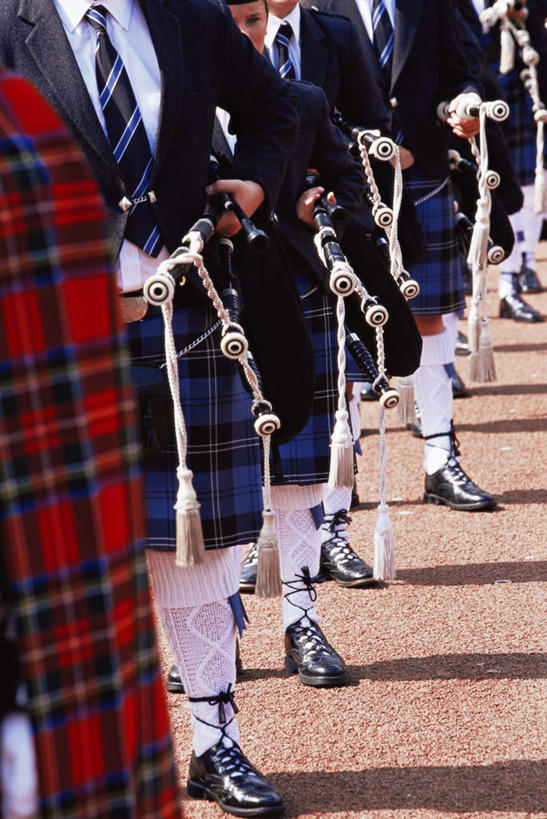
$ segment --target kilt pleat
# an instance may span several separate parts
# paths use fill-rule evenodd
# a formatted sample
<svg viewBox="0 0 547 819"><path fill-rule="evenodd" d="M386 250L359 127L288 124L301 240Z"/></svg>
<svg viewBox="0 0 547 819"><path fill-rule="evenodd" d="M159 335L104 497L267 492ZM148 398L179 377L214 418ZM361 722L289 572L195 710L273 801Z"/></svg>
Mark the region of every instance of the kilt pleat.
<svg viewBox="0 0 547 819"><path fill-rule="evenodd" d="M506 93L506 97L510 110L510 114L507 120L502 123L503 129L518 181L521 186L533 184L535 176L536 152L536 128L532 108L532 102L515 69L503 75L498 75L500 82Z"/></svg>
<svg viewBox="0 0 547 819"><path fill-rule="evenodd" d="M261 456L258 438L253 427L251 411L251 396L245 389L238 364L227 359L220 350L220 327L207 333L217 319L205 305L175 310L173 325L177 350L184 350L201 335L206 337L178 358L182 406L188 433L188 464L194 474L194 486L200 503L205 545L207 549L224 548L255 540L261 527L262 496L261 483ZM175 505L178 482L176 472L178 462L174 434L161 450L147 456L144 466L148 527L148 547L162 550L173 550L175 546ZM161 366L164 361L163 322L161 315L154 316L128 325L130 352L133 361Z"/></svg>
<svg viewBox="0 0 547 819"><path fill-rule="evenodd" d="M272 473L275 483L285 483L305 485L326 482L328 478L330 465L330 440L334 424L338 400L337 380L338 376L337 357L338 352L335 302L327 296L321 288L314 286L314 280L302 272L295 280L301 297L304 316L312 341L315 354L315 389L311 415L302 431L291 441L273 449L272 460ZM363 377L356 367L351 356L346 354L346 377L348 381L361 381Z"/></svg>
<svg viewBox="0 0 547 819"><path fill-rule="evenodd" d="M420 263L409 267L409 272L420 285L420 294L408 304L415 315L438 315L458 311L465 307L461 261L461 257L455 229L454 199L450 180L443 186L440 191L424 201L419 202L443 184L443 180L422 180L410 175L410 179L404 182L416 204L417 212L426 234L427 247L425 259Z"/></svg>

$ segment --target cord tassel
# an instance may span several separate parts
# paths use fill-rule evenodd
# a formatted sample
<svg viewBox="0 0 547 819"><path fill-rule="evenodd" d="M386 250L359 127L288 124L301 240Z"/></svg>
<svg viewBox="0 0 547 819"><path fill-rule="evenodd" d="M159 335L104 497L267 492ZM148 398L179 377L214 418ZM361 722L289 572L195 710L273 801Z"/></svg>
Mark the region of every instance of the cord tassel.
<svg viewBox="0 0 547 819"><path fill-rule="evenodd" d="M258 553L257 580L255 594L259 597L268 598L281 596L282 590L280 575L279 550L275 523L277 514L272 510L263 510L263 524L257 541Z"/></svg>
<svg viewBox="0 0 547 819"><path fill-rule="evenodd" d="M380 503L377 508L378 512L374 535L374 556L373 575L375 580L381 581L395 579L396 575L395 566L394 541L394 536L393 529L389 515L389 506L385 503Z"/></svg>
<svg viewBox="0 0 547 819"><path fill-rule="evenodd" d="M468 318L468 344L471 354L475 354L478 353L480 342L480 334L481 330L480 323L480 313L479 308L475 300L473 300L470 306Z"/></svg>
<svg viewBox="0 0 547 819"><path fill-rule="evenodd" d="M331 439L331 447L330 468L328 484L329 488L353 488L354 478L354 443L349 423L347 410L337 410L335 424Z"/></svg>
<svg viewBox="0 0 547 819"><path fill-rule="evenodd" d="M499 70L501 74L506 74L514 68L515 62L515 43L513 37L505 24L501 23L501 41L500 64Z"/></svg>
<svg viewBox="0 0 547 819"><path fill-rule="evenodd" d="M200 506L192 482L193 475L192 471L185 467L178 467L177 472L179 483L176 502L174 506L176 513L176 549L175 562L177 566L182 567L192 566L201 562L204 547L204 543L200 512Z"/></svg>
<svg viewBox="0 0 547 819"><path fill-rule="evenodd" d="M398 382L398 388L400 395L400 401L397 408L397 422L402 425L414 423L415 419L414 377L412 375L404 377L399 377Z"/></svg>
<svg viewBox="0 0 547 819"><path fill-rule="evenodd" d="M497 380L492 340L489 328L489 323L487 319L482 319L480 325L480 342L478 354L476 380L480 383L489 383Z"/></svg>

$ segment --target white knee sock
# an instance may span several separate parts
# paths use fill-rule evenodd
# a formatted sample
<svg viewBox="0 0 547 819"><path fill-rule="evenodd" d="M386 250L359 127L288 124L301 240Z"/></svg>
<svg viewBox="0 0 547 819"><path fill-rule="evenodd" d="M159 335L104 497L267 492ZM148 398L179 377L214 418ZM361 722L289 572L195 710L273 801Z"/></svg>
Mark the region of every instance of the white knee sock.
<svg viewBox="0 0 547 819"><path fill-rule="evenodd" d="M454 350L455 350L457 344L458 336L458 329L459 315L456 311L451 313L445 314L443 316L443 322L446 329L450 335Z"/></svg>
<svg viewBox="0 0 547 819"><path fill-rule="evenodd" d="M315 609L315 595L310 586L302 579L303 567L308 567L311 579L316 576L319 569L320 547L320 534L310 510L320 505L322 500L322 485L317 484L308 486L299 486L293 485L272 487L272 504L276 512L277 531L279 540L280 572L283 588L283 625L285 629L305 616L317 623L321 620Z"/></svg>
<svg viewBox="0 0 547 819"><path fill-rule="evenodd" d="M522 210L509 216L515 237L515 243L512 251L508 258L504 260L498 265L499 275L498 285L499 297L503 298L517 292L516 288L517 284L513 274L518 274L521 268L524 236L523 219Z"/></svg>
<svg viewBox="0 0 547 819"><path fill-rule="evenodd" d="M524 235L524 240L521 248L525 255L526 266L532 270L536 270L536 260L535 256L542 229L544 214L535 212L534 207L534 184L523 186L522 190L524 195L524 204L521 211ZM546 174L546 185L547 183L547 171Z"/></svg>
<svg viewBox="0 0 547 819"><path fill-rule="evenodd" d="M173 553L148 550L148 563L155 595L160 611L161 620L186 691L190 698L204 698L204 702L191 702L194 752L199 756L222 739L226 744L239 741L239 733L232 706L228 701L221 704L206 701L234 689L235 677L236 626L232 609L227 598L238 590L241 552L236 548L206 553L204 563L198 566L181 569L175 566Z"/></svg>
<svg viewBox="0 0 547 819"><path fill-rule="evenodd" d="M414 375L415 398L418 404L424 438L429 435L446 434L425 443L424 468L428 474L432 474L442 468L447 462L452 445L450 435L452 412L452 387L451 378L448 374L445 365L453 364L454 353L450 334L446 330L438 335L422 336L423 346L420 366Z"/></svg>
<svg viewBox="0 0 547 819"><path fill-rule="evenodd" d="M349 533L347 530L347 524L342 517L339 522L333 523L334 514L344 512L348 513L351 505L351 489L343 488L332 489L327 484L323 484L323 503L325 515L325 519L320 531L321 544L330 540L335 534L349 542Z"/></svg>

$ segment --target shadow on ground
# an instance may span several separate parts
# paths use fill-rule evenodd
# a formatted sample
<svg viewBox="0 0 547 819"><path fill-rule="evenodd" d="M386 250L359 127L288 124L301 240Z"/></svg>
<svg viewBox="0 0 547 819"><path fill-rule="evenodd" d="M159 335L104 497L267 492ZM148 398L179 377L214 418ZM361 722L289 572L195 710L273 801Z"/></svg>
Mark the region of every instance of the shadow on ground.
<svg viewBox="0 0 547 819"><path fill-rule="evenodd" d="M526 561L524 562L497 562L476 564L454 565L443 565L439 566L402 569L397 569L397 580L401 580L410 585L427 586L485 585L508 580L516 583L531 582L547 582L547 561Z"/></svg>
<svg viewBox="0 0 547 819"><path fill-rule="evenodd" d="M335 812L352 811L415 810L427 809L444 814L458 812L486 814L491 811L503 811L510 814L525 813L540 813L546 809L545 784L547 776L547 764L543 761L516 760L480 766L419 766L407 768L380 768L361 771L350 771L272 774L269 778L287 800L286 817L296 817L309 814L323 817Z"/></svg>

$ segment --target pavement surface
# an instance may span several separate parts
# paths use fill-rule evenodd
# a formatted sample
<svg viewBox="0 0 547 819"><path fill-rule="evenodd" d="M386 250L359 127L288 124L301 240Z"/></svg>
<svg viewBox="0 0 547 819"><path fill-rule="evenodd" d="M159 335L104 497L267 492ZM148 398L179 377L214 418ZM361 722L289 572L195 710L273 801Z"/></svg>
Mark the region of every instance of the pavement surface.
<svg viewBox="0 0 547 819"><path fill-rule="evenodd" d="M283 672L283 640L279 601L244 598L252 622L241 646L246 675L236 690L243 749L256 766L270 778L285 799L287 817L406 817L547 817L547 709L545 624L547 561L546 515L547 324L528 325L492 318L491 328L496 350L497 383L472 385L469 376L469 359L458 357L456 367L472 391L472 398L454 402L454 416L462 450L461 463L472 478L498 498L495 512L471 514L423 504L422 444L390 418L388 422L388 487L396 545L397 579L380 587L349 590L330 582L318 587L323 630L350 667L350 684L343 689L310 689ZM376 404L361 405L364 436L359 482L360 506L352 513L351 544L370 563L378 497ZM167 695L182 786L185 782L190 751L189 709L185 696ZM223 814L216 805L184 799L183 812L190 819L219 819ZM497 316L496 273L489 272L489 316ZM526 298L547 316L547 292ZM540 249L540 272L547 287L547 242ZM163 642L164 670L172 662Z"/></svg>

